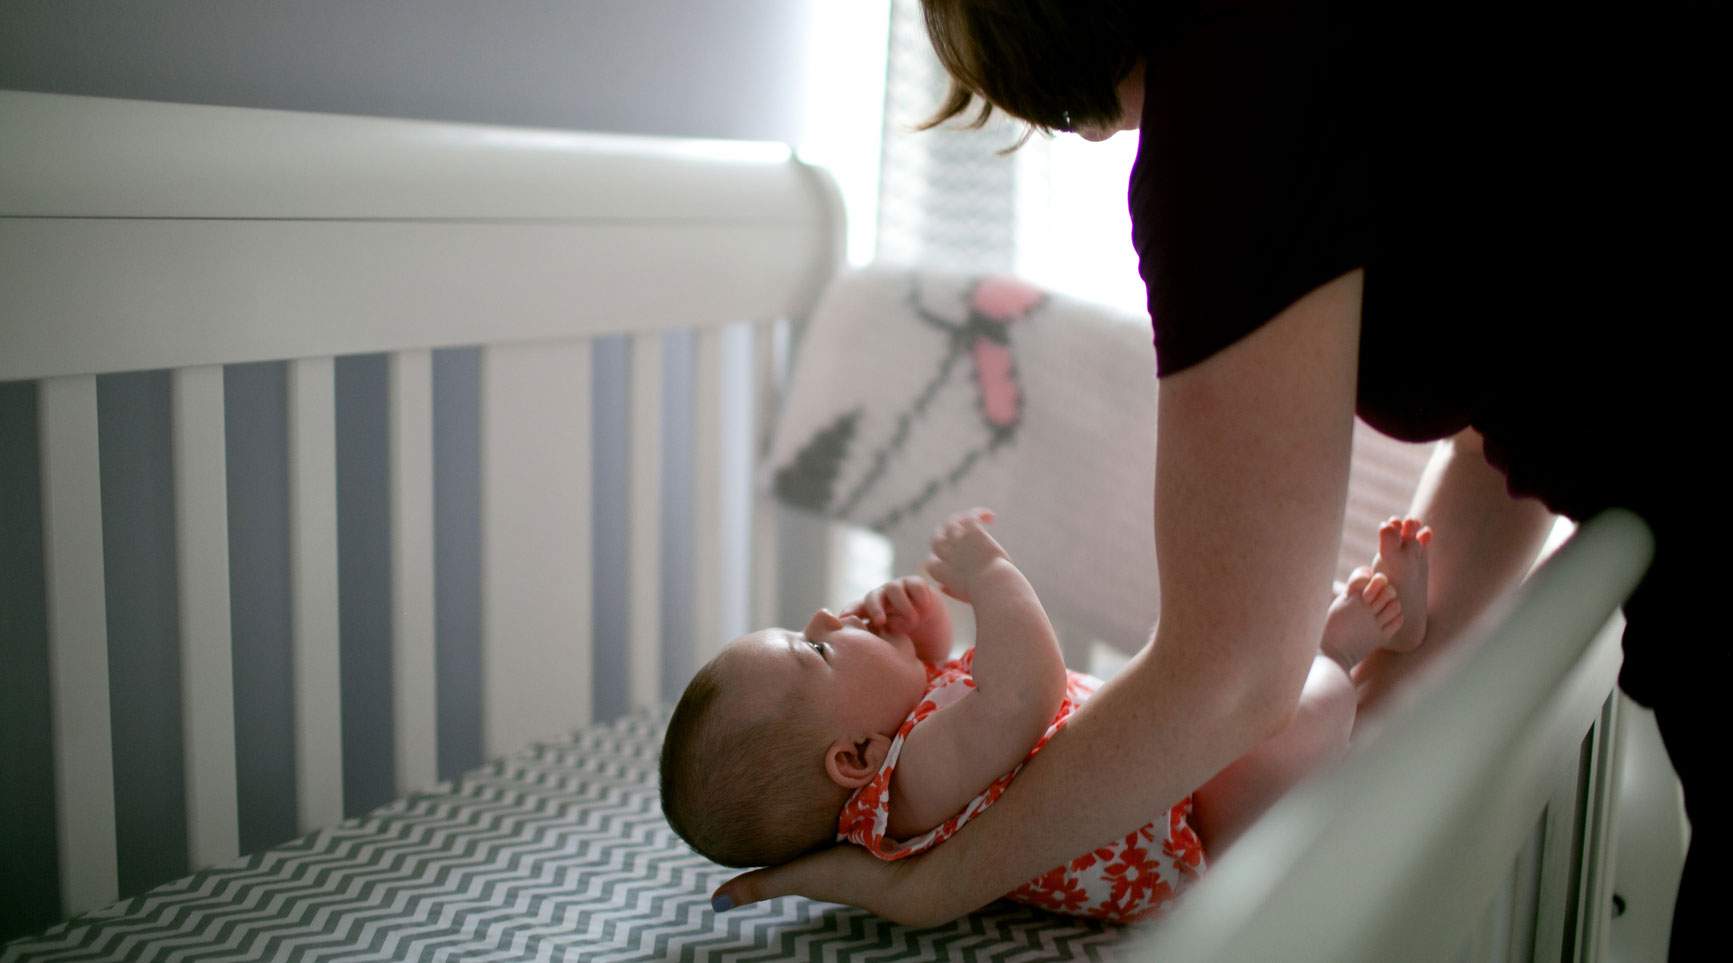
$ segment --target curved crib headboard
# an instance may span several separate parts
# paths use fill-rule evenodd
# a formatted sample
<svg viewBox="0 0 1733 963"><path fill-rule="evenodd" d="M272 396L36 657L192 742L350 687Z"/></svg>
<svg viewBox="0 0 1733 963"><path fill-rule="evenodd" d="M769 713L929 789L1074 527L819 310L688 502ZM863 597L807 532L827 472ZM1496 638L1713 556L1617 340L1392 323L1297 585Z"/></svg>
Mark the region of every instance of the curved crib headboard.
<svg viewBox="0 0 1733 963"><path fill-rule="evenodd" d="M81 912L117 898L116 783L117 750L111 713L110 628L114 559L105 560L102 380L123 372L166 372L172 516L160 566L172 570L189 870L238 855L235 668L232 657L230 493L235 491L224 395L248 362L280 363L293 704L293 787L300 832L332 824L356 805L344 798L343 626L339 402L356 355L383 371L384 500L388 606L391 709L384 727L395 795L439 779L435 485L437 386L448 354L475 369L472 485L479 490L479 753L487 758L590 721L594 584L621 569L632 640L662 636L661 570L686 563L663 555L664 534L677 525L690 543L691 655L696 661L750 621L775 621L774 521L751 494L749 453L765 429L780 376L780 323L803 316L841 259L841 203L829 178L775 145L691 141L0 92L0 383L37 418L5 448L40 458L42 633L51 687L53 784L62 912ZM595 517L591 477L620 459L595 438L593 374L611 373L616 358L626 367L625 517ZM664 388L690 380L690 519L663 517L664 433L687 431L685 414L663 411ZM624 679L630 706L662 701L662 655L656 645L632 644ZM662 332L691 330L691 367L668 368ZM598 557L598 531L625 529L626 557Z"/></svg>

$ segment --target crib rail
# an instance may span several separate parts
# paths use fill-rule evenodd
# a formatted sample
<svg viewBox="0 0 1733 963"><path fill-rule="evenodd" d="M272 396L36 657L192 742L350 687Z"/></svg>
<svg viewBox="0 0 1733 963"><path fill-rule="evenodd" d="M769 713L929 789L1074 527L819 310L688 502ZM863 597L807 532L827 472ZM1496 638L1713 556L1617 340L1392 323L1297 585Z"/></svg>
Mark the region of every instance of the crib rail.
<svg viewBox="0 0 1733 963"><path fill-rule="evenodd" d="M605 334L758 318L803 316L841 252L829 228L841 210L832 186L778 145L744 145L0 92L0 262L8 265L0 312L7 325L0 380Z"/></svg>
<svg viewBox="0 0 1733 963"><path fill-rule="evenodd" d="M1611 779L1610 696L1619 663L1617 607L1645 571L1654 543L1640 519L1615 511L1588 523L1531 577L1515 604L1467 658L1331 775L1300 788L1268 814L1133 958L1203 960L1417 961L1469 959L1592 959L1610 894L1603 888ZM1513 880L1529 890L1501 926L1485 927Z"/></svg>
<svg viewBox="0 0 1733 963"><path fill-rule="evenodd" d="M363 541L383 532L377 618L387 626L388 703L379 758L395 796L440 779L440 572L438 373L443 351L474 355L475 528L479 531L479 757L492 757L591 721L601 647L594 626L620 571L631 639L619 677L627 707L663 702L671 682L658 639L669 636L668 571L691 591L679 664L695 663L754 620L775 620L775 521L751 493L751 463L779 383L783 325L805 312L840 257L840 205L830 181L779 146L677 141L0 92L0 382L29 382L36 424L32 437L0 438L0 455L40 462L42 599L0 592L0 615L41 604L43 637L7 638L6 644L47 649L50 716L23 738L51 739L61 914L81 913L126 895L116 821L129 801L115 774L150 765L179 768L184 796L184 860L155 873L157 882L240 854L233 619L230 492L235 484L225 385L253 361L281 365L287 587L295 829L306 833L367 809L346 793L345 754L356 751L346 698L350 595L340 575L355 555L343 481L345 372L376 358L383 387L371 444L378 450L380 514L361 525ZM112 592L117 556L106 544L101 386L115 376L167 380L172 532L150 546L172 570L171 632L178 634L179 728L154 743L162 759L117 756L114 693ZM624 499L606 503L596 481L618 467L596 433L623 423ZM599 540L616 512L628 520L622 558ZM627 359L618 398L599 394L617 356Z"/></svg>

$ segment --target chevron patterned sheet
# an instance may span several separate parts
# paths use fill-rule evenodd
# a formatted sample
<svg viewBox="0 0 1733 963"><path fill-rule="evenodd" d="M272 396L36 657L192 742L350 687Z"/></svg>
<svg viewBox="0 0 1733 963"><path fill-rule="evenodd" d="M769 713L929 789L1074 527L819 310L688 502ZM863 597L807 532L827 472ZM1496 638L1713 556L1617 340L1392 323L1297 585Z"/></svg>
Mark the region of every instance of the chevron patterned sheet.
<svg viewBox="0 0 1733 963"><path fill-rule="evenodd" d="M289 844L184 878L0 948L0 963L28 961L463 961L682 961L1111 960L1126 931L1098 922L1057 917L1003 901L949 926L920 930L893 925L856 908L786 898L715 915L708 904L710 892L732 872L692 853L668 828L659 810L656 765L666 713L640 713L580 731L571 742L537 747L457 780Z"/></svg>

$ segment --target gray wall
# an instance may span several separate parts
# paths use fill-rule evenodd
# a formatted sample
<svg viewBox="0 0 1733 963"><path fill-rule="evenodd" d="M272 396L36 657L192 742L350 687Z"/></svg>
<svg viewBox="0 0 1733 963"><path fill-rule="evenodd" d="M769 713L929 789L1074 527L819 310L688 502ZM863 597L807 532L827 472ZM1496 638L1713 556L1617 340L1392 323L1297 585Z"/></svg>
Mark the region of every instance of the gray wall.
<svg viewBox="0 0 1733 963"><path fill-rule="evenodd" d="M825 0L390 0L159 0L146 4L59 0L0 0L0 88L187 102L687 136L800 141L808 6ZM172 495L162 470L165 376L143 373L102 379L104 527L109 550L110 626L111 704L116 729L150 734L154 743L116 748L122 896L186 872L178 714L178 665L172 585L161 581ZM287 726L283 471L283 373L279 365L233 366L227 374L233 597L241 818L245 850L268 846L294 834L293 757ZM0 514L0 786L9 787L0 811L0 940L49 925L58 918L47 678L32 385L0 384ZM386 460L378 422L384 365L379 358L340 361L343 590L345 809L356 815L390 795L389 611L379 611L383 571L366 563L389 515L380 495ZM448 778L479 764L474 460L477 363L473 352L453 350L436 359L440 606L440 772ZM624 517L625 491L624 439L624 342L601 345L596 357L597 519ZM596 710L605 717L623 710L625 608L617 586L598 583ZM665 625L672 634L688 623L683 566L664 572ZM687 411L692 399L679 394L690 347L671 337L668 411ZM679 472L686 428L670 423L665 464ZM690 483L670 476L663 488L670 503L690 499ZM624 548L622 532L600 532L600 553ZM690 557L687 546L663 546L672 561ZM680 504L667 504L670 520L684 517ZM602 582L619 566L597 564ZM161 684L132 685L139 672Z"/></svg>
<svg viewBox="0 0 1733 963"><path fill-rule="evenodd" d="M292 0L154 0L148 3L115 3L108 0L0 0L0 88L188 102L673 135L799 141L809 0Z"/></svg>

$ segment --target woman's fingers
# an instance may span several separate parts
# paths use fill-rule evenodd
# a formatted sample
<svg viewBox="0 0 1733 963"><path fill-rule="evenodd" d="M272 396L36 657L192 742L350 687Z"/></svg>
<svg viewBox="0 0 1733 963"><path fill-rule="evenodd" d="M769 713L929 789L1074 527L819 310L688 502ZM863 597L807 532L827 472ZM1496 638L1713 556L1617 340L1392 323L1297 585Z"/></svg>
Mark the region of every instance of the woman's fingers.
<svg viewBox="0 0 1733 963"><path fill-rule="evenodd" d="M799 895L827 902L841 902L877 910L878 897L889 886L898 864L878 860L858 846L839 845L803 857L781 866L753 870L729 880L713 894L712 905L719 912L756 902L788 895Z"/></svg>

